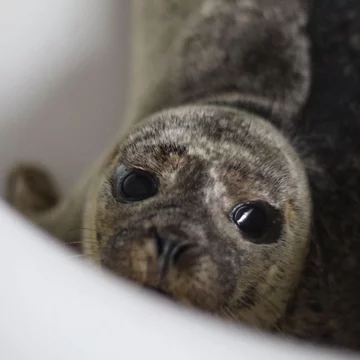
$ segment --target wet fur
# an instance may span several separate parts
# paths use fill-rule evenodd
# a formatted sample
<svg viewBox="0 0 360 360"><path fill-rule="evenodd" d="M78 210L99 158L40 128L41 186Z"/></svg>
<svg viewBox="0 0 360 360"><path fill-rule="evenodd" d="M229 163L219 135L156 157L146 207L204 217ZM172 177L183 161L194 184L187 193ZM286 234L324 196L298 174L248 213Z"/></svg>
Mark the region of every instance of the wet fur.
<svg viewBox="0 0 360 360"><path fill-rule="evenodd" d="M119 135L119 141L108 149L104 157L74 193L44 214L31 212L28 193L35 190L24 187L21 174L11 180L11 200L22 212L60 238L70 229L84 227L82 245L84 253L90 258L121 275L143 284L160 287L185 303L197 306L219 316L321 342L359 348L360 318L360 247L358 237L359 203L358 199L359 151L353 147L341 158L334 156L336 147L326 135L326 126L316 128L303 111L310 87L310 60L307 36L308 2L299 0L145 1L136 0L134 8L134 56L132 102L127 122L133 125L130 132ZM263 246L251 244L241 237L226 215L235 203L256 197L266 199L282 211L283 234L275 245ZM113 197L113 172L118 162L152 171L162 183L160 195L149 201L133 205L118 204ZM176 237L194 242L197 246L191 261L179 269L171 268L164 279L159 280L153 237L148 232L155 225L161 230L171 228ZM345 215L340 220L337 209L341 205ZM317 142L311 128L320 136Z"/></svg>

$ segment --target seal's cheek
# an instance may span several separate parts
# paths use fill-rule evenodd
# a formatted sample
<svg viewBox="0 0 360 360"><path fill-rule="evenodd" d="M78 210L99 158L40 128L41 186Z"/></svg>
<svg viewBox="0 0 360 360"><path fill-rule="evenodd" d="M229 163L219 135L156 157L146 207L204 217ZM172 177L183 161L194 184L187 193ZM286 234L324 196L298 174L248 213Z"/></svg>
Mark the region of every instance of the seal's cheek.
<svg viewBox="0 0 360 360"><path fill-rule="evenodd" d="M104 267L119 275L127 278L141 284L152 285L156 284L158 276L158 271L156 249L156 245L151 238L125 239L117 239L116 237L112 237L103 246L101 254L101 262Z"/></svg>

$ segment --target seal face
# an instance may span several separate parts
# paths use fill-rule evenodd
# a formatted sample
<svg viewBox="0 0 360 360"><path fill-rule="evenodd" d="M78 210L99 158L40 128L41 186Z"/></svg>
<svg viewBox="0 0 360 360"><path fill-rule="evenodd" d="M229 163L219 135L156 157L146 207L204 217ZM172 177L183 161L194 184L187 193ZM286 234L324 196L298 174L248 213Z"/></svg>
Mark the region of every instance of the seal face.
<svg viewBox="0 0 360 360"><path fill-rule="evenodd" d="M85 227L93 229L99 234L98 241L91 241L84 235L84 249L89 257L99 260L103 266L118 274L166 294L182 302L234 320L243 320L262 327L272 326L284 313L286 305L299 278L308 244L308 231L311 212L306 178L296 154L283 137L272 125L253 115L227 107L197 105L180 107L156 113L139 124L126 137L100 183L93 217L87 216Z"/></svg>

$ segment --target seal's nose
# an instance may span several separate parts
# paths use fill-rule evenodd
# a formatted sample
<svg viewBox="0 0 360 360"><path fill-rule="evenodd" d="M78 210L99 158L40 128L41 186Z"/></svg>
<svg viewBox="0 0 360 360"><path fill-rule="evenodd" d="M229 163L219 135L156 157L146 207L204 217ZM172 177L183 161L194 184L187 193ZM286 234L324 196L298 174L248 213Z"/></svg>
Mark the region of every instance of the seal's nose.
<svg viewBox="0 0 360 360"><path fill-rule="evenodd" d="M158 232L154 232L154 238L155 238L157 254L159 266L162 273L168 270L169 266L174 266L180 269L189 264L190 256L192 259L191 251L195 246L191 244L180 240L175 237L170 233L170 234L165 233L160 235Z"/></svg>

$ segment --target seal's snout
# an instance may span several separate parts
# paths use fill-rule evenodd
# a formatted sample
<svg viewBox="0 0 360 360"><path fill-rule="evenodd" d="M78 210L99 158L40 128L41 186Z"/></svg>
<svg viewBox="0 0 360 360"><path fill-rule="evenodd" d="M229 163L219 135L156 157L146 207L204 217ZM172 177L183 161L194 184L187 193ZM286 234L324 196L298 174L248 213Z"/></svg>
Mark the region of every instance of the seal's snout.
<svg viewBox="0 0 360 360"><path fill-rule="evenodd" d="M153 230L152 233L155 243L157 259L159 270L162 274L166 273L171 265L179 270L183 270L194 265L196 261L196 258L199 252L197 246L183 239L179 239L175 234L170 231L165 231L160 234L157 230Z"/></svg>
<svg viewBox="0 0 360 360"><path fill-rule="evenodd" d="M212 258L211 250L201 236L201 230L195 233L182 222L182 227L178 225L153 225L139 229L139 227L123 229L116 235L103 242L102 257L102 266L107 269L123 276L149 289L185 304L199 306L205 309L214 309L219 302L218 279L217 267Z"/></svg>
<svg viewBox="0 0 360 360"><path fill-rule="evenodd" d="M206 249L196 242L185 232L180 229L176 226L152 226L151 228L131 231L132 229L123 230L103 243L101 254L101 261L103 266L111 270L125 275L142 283L151 284L156 284L160 281L167 283L172 281L173 277L186 276L194 271L201 261Z"/></svg>

